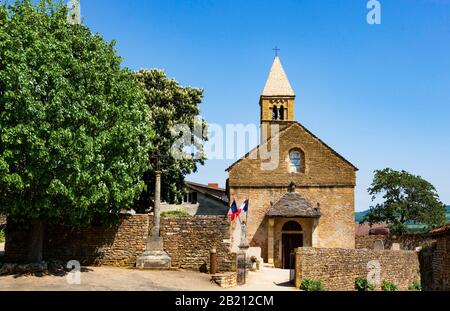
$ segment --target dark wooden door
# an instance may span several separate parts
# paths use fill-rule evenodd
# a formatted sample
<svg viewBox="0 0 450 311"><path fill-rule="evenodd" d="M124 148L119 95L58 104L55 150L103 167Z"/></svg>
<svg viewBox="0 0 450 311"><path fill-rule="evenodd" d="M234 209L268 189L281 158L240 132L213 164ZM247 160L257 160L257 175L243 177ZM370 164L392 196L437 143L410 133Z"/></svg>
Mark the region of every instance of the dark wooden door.
<svg viewBox="0 0 450 311"><path fill-rule="evenodd" d="M301 234L283 234L282 237L282 247L283 269L290 269L290 255L296 248L304 246L303 245L303 235Z"/></svg>

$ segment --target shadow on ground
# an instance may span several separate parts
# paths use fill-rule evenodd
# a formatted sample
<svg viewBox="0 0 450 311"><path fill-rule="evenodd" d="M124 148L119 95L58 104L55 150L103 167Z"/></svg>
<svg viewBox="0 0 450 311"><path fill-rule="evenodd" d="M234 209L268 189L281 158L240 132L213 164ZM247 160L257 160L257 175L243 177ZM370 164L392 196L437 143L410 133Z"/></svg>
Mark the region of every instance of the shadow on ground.
<svg viewBox="0 0 450 311"><path fill-rule="evenodd" d="M47 262L26 264L2 263L0 262L0 277L5 276L11 276L16 279L23 277L39 277L39 278L48 276L63 277L67 276L69 273L75 271L72 269L68 269L66 265L63 262L57 261L46 263ZM83 273L93 272L93 269L85 267L81 267L79 271Z"/></svg>
<svg viewBox="0 0 450 311"><path fill-rule="evenodd" d="M285 287L295 287L293 283L289 281L285 282L279 283L274 282L274 283L276 286Z"/></svg>

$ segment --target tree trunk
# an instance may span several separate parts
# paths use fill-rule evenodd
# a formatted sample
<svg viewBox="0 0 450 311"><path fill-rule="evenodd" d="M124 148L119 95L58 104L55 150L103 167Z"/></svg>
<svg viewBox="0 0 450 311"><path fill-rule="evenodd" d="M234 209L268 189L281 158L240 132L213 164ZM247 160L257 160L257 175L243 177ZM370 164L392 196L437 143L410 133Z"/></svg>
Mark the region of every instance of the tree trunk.
<svg viewBox="0 0 450 311"><path fill-rule="evenodd" d="M38 263L42 262L43 258L43 247L45 227L46 226L45 221L41 220L36 220L32 222L32 226L30 242L29 246L28 261L30 263Z"/></svg>

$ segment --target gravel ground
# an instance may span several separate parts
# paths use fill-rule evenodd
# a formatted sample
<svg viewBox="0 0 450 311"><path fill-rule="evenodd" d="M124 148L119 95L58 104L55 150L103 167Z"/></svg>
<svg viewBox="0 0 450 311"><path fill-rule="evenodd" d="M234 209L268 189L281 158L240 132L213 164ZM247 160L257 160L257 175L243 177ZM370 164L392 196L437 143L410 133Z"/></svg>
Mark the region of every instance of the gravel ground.
<svg viewBox="0 0 450 311"><path fill-rule="evenodd" d="M191 271L144 271L133 269L129 269L106 267L89 267L83 269L80 275L81 284L77 285L72 285L68 283L67 276L46 276L42 277L28 276L12 276L0 277L0 291L213 291L224 290L210 282L210 275ZM289 270L285 270L265 268L262 271L249 273L247 285L227 290L232 291L237 290L242 291L265 291L296 290L288 284L289 274Z"/></svg>

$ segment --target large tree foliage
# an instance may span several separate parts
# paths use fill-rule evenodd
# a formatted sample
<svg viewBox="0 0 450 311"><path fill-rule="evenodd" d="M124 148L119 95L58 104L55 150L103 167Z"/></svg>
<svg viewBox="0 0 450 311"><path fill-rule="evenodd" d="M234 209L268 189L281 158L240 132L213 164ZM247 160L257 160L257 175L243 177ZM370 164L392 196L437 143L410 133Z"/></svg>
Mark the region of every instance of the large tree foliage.
<svg viewBox="0 0 450 311"><path fill-rule="evenodd" d="M372 200L380 202L371 208L370 212L366 216L364 220L372 224L381 222L385 222L389 224L394 233L401 233L406 231L406 223L413 222L424 224L430 229L444 224L446 220L444 204L441 202L434 186L419 176L413 175L405 171L395 171L391 169L385 169L376 171L372 185L368 190L370 195L372 195Z"/></svg>
<svg viewBox="0 0 450 311"><path fill-rule="evenodd" d="M24 0L10 6L0 5L0 211L15 220L23 219L33 221L53 221L74 225L88 224L94 221L116 219L121 209L130 207L145 187L142 177L149 167L148 158L152 133L150 111L141 88L131 71L121 68L121 58L116 55L114 42L106 43L99 34L92 34L85 25L70 25L66 23L67 6L46 0L36 5Z"/></svg>
<svg viewBox="0 0 450 311"><path fill-rule="evenodd" d="M199 116L203 93L202 89L181 86L178 82L170 78L161 70L142 70L136 73L137 80L141 83L145 91L147 105L151 108L155 132L159 133L152 140L153 149L149 157L153 157L159 154L160 167L162 174L162 199L168 202L176 202L181 200L185 188L184 183L185 176L197 170L197 165L204 165L205 156L202 150L202 143L207 140L206 123ZM157 160L153 158L152 167L145 175L147 190L142 194L139 204L140 209L148 209L153 196L155 164ZM192 153L187 157L180 158L174 155L172 148L179 139L185 132L173 130L182 128L189 129L191 136L179 146L184 152L186 147L192 147Z"/></svg>

